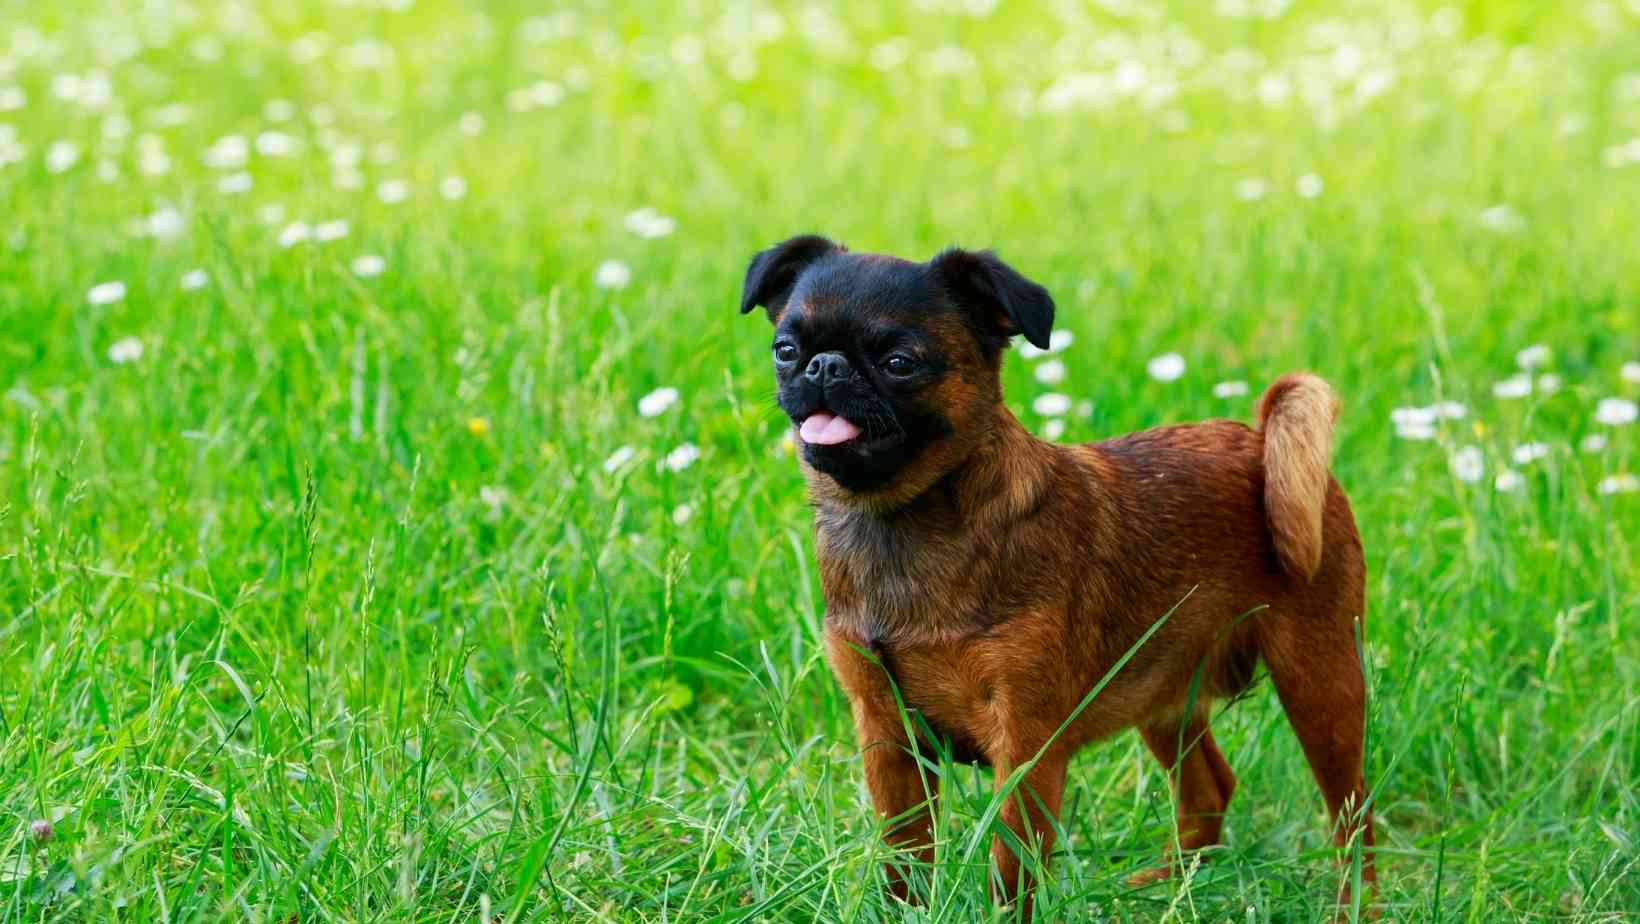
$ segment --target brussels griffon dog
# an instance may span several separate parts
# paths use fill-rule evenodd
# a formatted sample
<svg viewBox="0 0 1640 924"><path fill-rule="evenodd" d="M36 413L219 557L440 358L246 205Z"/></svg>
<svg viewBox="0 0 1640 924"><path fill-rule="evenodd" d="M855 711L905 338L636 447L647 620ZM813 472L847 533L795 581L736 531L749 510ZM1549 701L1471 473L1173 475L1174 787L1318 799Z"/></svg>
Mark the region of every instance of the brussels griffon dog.
<svg viewBox="0 0 1640 924"><path fill-rule="evenodd" d="M1177 805L1177 850L1188 852L1216 845L1236 780L1208 725L1211 702L1241 693L1262 658L1323 795L1337 844L1374 842L1362 771L1365 692L1356 636L1363 609L1364 558L1349 503L1328 469L1337 398L1320 378L1302 373L1284 375L1257 401L1257 429L1227 420L1161 427L1089 445L1057 445L1033 438L1003 403L999 373L1005 348L1014 334L1046 349L1056 309L1049 293L989 253L949 249L925 263L850 251L822 237L801 235L755 255L746 274L741 312L762 306L774 327L773 356L780 406L791 419L814 514L829 663L851 702L869 790L891 843L927 861L938 780L918 767L940 737L959 758L990 763L1000 787L1016 768L1028 768L999 813L1012 835L993 842L993 885L1000 900L1029 902L1032 883L1020 855L1049 857L1069 759L1084 745L1134 726L1169 776ZM1160 866L1135 879L1166 878L1181 861L1171 847ZM907 897L906 869L890 863L890 888ZM1130 650L1131 657L1089 703L1083 700ZM1374 880L1372 852L1365 851L1363 878Z"/></svg>

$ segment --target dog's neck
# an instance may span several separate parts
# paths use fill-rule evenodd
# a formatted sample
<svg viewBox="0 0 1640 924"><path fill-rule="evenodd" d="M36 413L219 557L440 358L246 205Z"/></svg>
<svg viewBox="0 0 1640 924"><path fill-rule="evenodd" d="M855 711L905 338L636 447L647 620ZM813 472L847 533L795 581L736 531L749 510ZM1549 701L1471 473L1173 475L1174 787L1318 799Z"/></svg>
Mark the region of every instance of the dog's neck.
<svg viewBox="0 0 1640 924"><path fill-rule="evenodd" d="M1011 525L1035 510L1043 501L1061 448L1034 438L1004 406L997 405L995 419L959 462L915 497L891 505L861 501L814 484L818 474L811 472L811 495L815 509L817 549L830 620L841 621L865 642L914 637L953 637L983 627L987 614L930 613L919 603L928 599L927 587L975 578L976 572L948 573L952 566L971 561L976 568L989 557L981 549L1004 539Z"/></svg>

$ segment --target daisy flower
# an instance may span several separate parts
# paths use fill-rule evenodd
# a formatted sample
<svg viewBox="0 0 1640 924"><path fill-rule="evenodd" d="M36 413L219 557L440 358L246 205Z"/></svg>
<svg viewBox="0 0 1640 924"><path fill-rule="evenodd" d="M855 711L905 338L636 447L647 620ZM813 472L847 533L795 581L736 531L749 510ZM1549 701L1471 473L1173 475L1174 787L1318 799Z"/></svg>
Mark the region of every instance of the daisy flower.
<svg viewBox="0 0 1640 924"><path fill-rule="evenodd" d="M1186 369L1186 363L1183 357L1177 352L1170 352L1151 359L1146 366L1147 372L1151 378L1159 382L1170 382L1176 380L1182 376Z"/></svg>
<svg viewBox="0 0 1640 924"><path fill-rule="evenodd" d="M623 289L631 282L631 270L626 264L618 260L606 260L599 264L594 273L594 282L598 287L608 289Z"/></svg>
<svg viewBox="0 0 1640 924"><path fill-rule="evenodd" d="M1595 413L1595 418L1598 423L1611 427L1623 426L1633 423L1640 415L1640 409L1635 402L1621 398L1612 397L1602 399L1598 402Z"/></svg>
<svg viewBox="0 0 1640 924"><path fill-rule="evenodd" d="M665 465L670 471L679 472L689 467L700 457L701 452L698 447L690 443L685 443L671 450L665 458Z"/></svg>
<svg viewBox="0 0 1640 924"><path fill-rule="evenodd" d="M636 451L632 446L622 445L612 452L603 463L603 470L607 473L613 473L624 466L635 457Z"/></svg>
<svg viewBox="0 0 1640 924"><path fill-rule="evenodd" d="M129 336L120 339L111 344L107 353L109 360L116 364L128 364L141 359L144 349L144 344L140 338L133 336Z"/></svg>
<svg viewBox="0 0 1640 924"><path fill-rule="evenodd" d="M1049 392L1039 396L1032 402L1032 410L1039 415L1050 417L1062 416L1070 410L1072 403L1071 399L1064 394Z"/></svg>
<svg viewBox="0 0 1640 924"><path fill-rule="evenodd" d="M1484 457L1481 450L1474 446L1466 446L1457 450L1453 455L1450 461L1452 471L1455 477L1459 480L1466 483L1476 483L1484 476Z"/></svg>
<svg viewBox="0 0 1640 924"><path fill-rule="evenodd" d="M666 386L654 390L640 398L637 407L640 416L647 418L657 417L672 407L679 400L679 391L676 387Z"/></svg>
<svg viewBox="0 0 1640 924"><path fill-rule="evenodd" d="M87 293L87 300L91 305L98 306L107 305L122 300L126 295L127 290L125 284L119 281L111 281L94 285Z"/></svg>
<svg viewBox="0 0 1640 924"><path fill-rule="evenodd" d="M375 254L365 254L357 257L351 262L351 269L354 274L362 278L369 278L378 276L385 270L386 262L384 258Z"/></svg>

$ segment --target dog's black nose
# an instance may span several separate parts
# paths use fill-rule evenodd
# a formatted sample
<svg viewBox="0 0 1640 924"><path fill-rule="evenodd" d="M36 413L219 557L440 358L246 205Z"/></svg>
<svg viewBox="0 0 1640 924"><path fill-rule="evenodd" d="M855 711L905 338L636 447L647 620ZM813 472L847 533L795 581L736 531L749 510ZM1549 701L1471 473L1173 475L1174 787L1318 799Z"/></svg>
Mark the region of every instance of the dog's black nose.
<svg viewBox="0 0 1640 924"><path fill-rule="evenodd" d="M805 369L805 378L817 385L824 386L830 382L847 377L852 372L847 358L839 352L832 351L815 355Z"/></svg>

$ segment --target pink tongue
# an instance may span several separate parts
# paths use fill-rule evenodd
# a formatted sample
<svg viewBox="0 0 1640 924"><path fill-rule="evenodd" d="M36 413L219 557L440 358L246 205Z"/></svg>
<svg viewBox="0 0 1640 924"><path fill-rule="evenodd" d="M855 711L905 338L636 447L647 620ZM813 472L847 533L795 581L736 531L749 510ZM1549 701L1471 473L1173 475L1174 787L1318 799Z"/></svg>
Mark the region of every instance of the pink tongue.
<svg viewBox="0 0 1640 924"><path fill-rule="evenodd" d="M842 417L824 412L817 412L806 418L800 428L800 436L805 443L820 445L834 445L846 442L858 436L861 432L858 426Z"/></svg>

